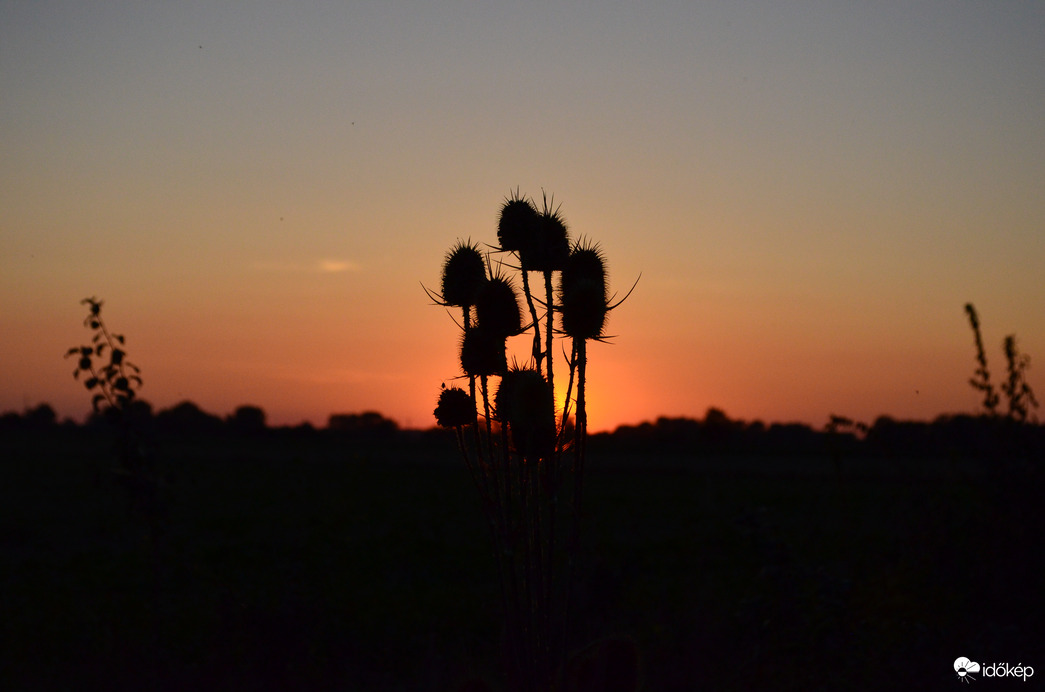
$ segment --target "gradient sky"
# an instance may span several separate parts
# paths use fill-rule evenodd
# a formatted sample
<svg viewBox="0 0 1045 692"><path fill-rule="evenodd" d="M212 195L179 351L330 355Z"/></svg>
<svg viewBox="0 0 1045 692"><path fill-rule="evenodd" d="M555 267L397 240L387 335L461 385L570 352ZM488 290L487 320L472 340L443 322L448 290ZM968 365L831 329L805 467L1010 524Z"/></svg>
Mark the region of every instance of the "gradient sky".
<svg viewBox="0 0 1045 692"><path fill-rule="evenodd" d="M409 427L429 427L440 384L457 375L457 328L444 310L431 305L420 285L438 288L442 255L459 237L494 243L498 206L511 189L554 193L574 234L598 240L607 254L614 289L625 291L642 274L636 293L609 319L615 343L590 347L591 426L596 429L721 407L733 418L824 423L831 412L869 421L881 414L919 419L975 410L973 342L962 305L976 303L996 379L1004 373L1001 339L1014 331L1034 361L1029 380L1045 393L1045 2L591 2L581 3L459 2L0 2L0 411L50 402L61 415L82 419L91 406L62 353L89 338L79 299L96 294L113 329L127 334L128 357L144 369L143 397L162 409L187 398L220 415L246 402L264 407L272 424L325 423L328 413L378 410Z"/></svg>

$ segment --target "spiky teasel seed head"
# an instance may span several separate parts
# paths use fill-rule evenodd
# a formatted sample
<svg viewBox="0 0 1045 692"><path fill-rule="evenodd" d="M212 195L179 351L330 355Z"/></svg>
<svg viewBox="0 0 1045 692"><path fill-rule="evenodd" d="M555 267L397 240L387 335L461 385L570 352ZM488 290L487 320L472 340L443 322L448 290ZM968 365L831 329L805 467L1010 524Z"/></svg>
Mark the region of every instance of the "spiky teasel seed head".
<svg viewBox="0 0 1045 692"><path fill-rule="evenodd" d="M563 295L561 307L563 332L574 339L596 339L602 337L608 311L604 291L596 282L589 280L582 280Z"/></svg>
<svg viewBox="0 0 1045 692"><path fill-rule="evenodd" d="M529 197L519 195L518 189L506 198L502 206L498 223L498 241L501 249L507 251L522 251L529 237L533 235L539 222L539 214Z"/></svg>
<svg viewBox="0 0 1045 692"><path fill-rule="evenodd" d="M465 331L460 350L460 358L462 369L465 373L471 376L486 376L499 374L507 371L506 345L504 336L485 329L481 324Z"/></svg>
<svg viewBox="0 0 1045 692"><path fill-rule="evenodd" d="M553 453L556 439L554 401L551 389L543 375L536 370L514 368L503 375L495 399L495 410L498 420L509 425L513 442L517 451L525 457L547 457Z"/></svg>
<svg viewBox="0 0 1045 692"><path fill-rule="evenodd" d="M478 322L482 327L492 333L506 337L518 334L522 328L522 314L514 286L508 277L494 274L479 290L476 297L476 314Z"/></svg>
<svg viewBox="0 0 1045 692"><path fill-rule="evenodd" d="M470 424L475 421L475 409L471 398L468 393L457 387L450 387L442 390L434 414L438 425L444 427L456 427Z"/></svg>
<svg viewBox="0 0 1045 692"><path fill-rule="evenodd" d="M595 244L582 241L574 246L563 269L560 279L560 305L563 332L574 338L591 339L602 337L609 306L605 262L601 249Z"/></svg>
<svg viewBox="0 0 1045 692"><path fill-rule="evenodd" d="M575 243L571 249L561 277L562 289L570 288L571 283L581 280L591 280L600 283L605 288L607 284L607 274L604 254L600 246L596 243L590 242L587 238L582 238Z"/></svg>
<svg viewBox="0 0 1045 692"><path fill-rule="evenodd" d="M564 267L570 252L570 244L567 226L559 208L551 206L553 202L545 198L543 208L539 215L534 231L528 238L521 252L523 256L523 263L528 270L545 272L558 271Z"/></svg>
<svg viewBox="0 0 1045 692"><path fill-rule="evenodd" d="M477 246L469 241L459 240L446 255L442 276L442 299L447 305L465 307L474 305L477 292L486 280L486 270L484 260Z"/></svg>

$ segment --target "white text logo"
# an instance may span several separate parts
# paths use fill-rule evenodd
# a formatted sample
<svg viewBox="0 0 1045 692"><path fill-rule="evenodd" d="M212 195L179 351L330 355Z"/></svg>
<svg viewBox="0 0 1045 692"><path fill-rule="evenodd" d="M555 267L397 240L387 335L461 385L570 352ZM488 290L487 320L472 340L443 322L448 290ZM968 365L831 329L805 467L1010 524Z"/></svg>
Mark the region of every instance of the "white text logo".
<svg viewBox="0 0 1045 692"><path fill-rule="evenodd" d="M1021 679L1025 682L1035 673L1032 666L1023 666L1021 662L1012 667L1008 662L1002 663L980 664L965 657L959 657L954 662L953 667L960 681L967 683L976 679L975 674L979 673L985 678L1014 678Z"/></svg>

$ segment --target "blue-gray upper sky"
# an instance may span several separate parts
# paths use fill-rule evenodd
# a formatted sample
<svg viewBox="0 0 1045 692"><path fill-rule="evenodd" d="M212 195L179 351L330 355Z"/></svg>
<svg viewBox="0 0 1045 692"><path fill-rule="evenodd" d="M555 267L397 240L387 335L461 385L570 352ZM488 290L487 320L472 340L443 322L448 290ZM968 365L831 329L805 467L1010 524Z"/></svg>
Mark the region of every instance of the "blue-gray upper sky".
<svg viewBox="0 0 1045 692"><path fill-rule="evenodd" d="M618 289L644 275L633 297L610 318L616 344L593 351L593 423L607 425L722 406L730 415L821 422L831 413L924 417L973 408L971 338L961 308L969 300L979 307L995 371L1002 372L1001 337L1015 331L1029 354L1045 354L1045 284L1040 277L1045 245L1045 4L1034 2L793 2L666 3L278 2L0 2L0 359L0 410L48 400L66 415L81 415L85 398L54 354L80 339L78 299L97 293L139 349L150 401L162 406L187 397L219 412L248 401L264 406L275 420L322 419L333 410L379 409L413 425L427 426L438 383L456 375L454 323L427 302L417 282L436 285L442 253L459 237L494 243L497 205L511 189L555 193L574 232L602 242Z"/></svg>

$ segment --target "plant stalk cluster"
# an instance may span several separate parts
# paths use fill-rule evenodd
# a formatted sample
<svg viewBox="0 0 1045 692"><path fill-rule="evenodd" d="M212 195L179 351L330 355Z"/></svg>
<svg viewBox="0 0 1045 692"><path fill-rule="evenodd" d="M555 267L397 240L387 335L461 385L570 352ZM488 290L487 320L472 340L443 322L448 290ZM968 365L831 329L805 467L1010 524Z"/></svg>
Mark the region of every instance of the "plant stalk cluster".
<svg viewBox="0 0 1045 692"><path fill-rule="evenodd" d="M587 341L602 339L606 316L613 307L607 298L605 264L598 246L571 241L559 210L545 198L542 210L517 192L505 200L499 217L497 254L509 257L495 263L472 242L459 242L448 252L443 269L441 293L427 291L437 304L461 309L460 362L467 388L443 387L435 413L438 423L455 431L458 447L477 490L493 542L505 620L505 654L509 680L514 689L527 692L550 689L561 673L568 644L571 580L578 559L587 431ZM529 361L507 366L506 341L520 336L532 344ZM565 401L559 410L554 399L556 375L567 377ZM523 310L513 278L505 273L506 266L521 276Z"/></svg>

